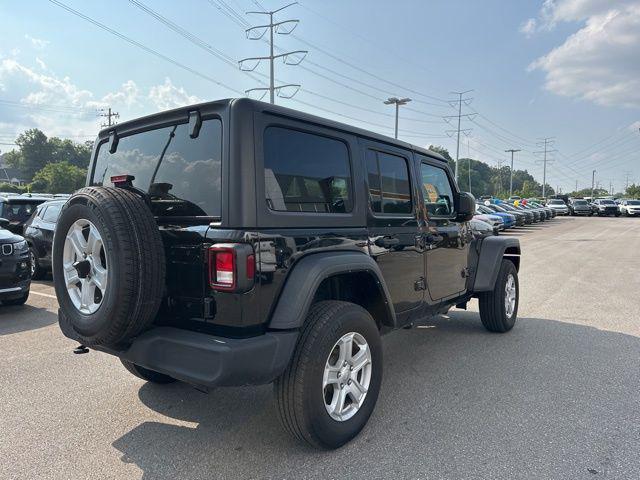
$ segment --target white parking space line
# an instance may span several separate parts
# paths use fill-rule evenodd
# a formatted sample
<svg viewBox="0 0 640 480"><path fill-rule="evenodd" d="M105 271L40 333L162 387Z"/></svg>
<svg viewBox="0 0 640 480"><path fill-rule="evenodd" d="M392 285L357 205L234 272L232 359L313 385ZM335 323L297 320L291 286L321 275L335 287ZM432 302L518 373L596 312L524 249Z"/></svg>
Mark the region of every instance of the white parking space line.
<svg viewBox="0 0 640 480"><path fill-rule="evenodd" d="M30 294L42 296L47 298L56 299L57 301L57 297L54 295L43 293L31 290L30 293Z"/></svg>

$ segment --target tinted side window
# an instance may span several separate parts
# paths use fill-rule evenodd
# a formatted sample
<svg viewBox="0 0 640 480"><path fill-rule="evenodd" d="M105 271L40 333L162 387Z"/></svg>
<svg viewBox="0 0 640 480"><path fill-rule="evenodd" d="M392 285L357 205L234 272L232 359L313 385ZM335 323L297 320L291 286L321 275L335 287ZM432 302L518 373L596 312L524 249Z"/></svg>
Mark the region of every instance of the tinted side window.
<svg viewBox="0 0 640 480"><path fill-rule="evenodd" d="M407 214L412 212L411 194L408 168L406 160L402 157L372 150L367 150L367 163L369 190L370 199L372 211L376 213Z"/></svg>
<svg viewBox="0 0 640 480"><path fill-rule="evenodd" d="M48 206L42 217L43 220L48 222L55 223L57 220L61 210L61 204L55 204L57 205L52 205Z"/></svg>
<svg viewBox="0 0 640 480"><path fill-rule="evenodd" d="M341 141L322 136L279 127L268 127L264 134L264 168L266 201L269 208L278 211L290 211L320 213L345 213L352 211L352 187L349 154L346 144Z"/></svg>
<svg viewBox="0 0 640 480"><path fill-rule="evenodd" d="M422 189L426 210L430 216L443 216L450 217L454 212L453 191L445 170L425 163L421 163Z"/></svg>

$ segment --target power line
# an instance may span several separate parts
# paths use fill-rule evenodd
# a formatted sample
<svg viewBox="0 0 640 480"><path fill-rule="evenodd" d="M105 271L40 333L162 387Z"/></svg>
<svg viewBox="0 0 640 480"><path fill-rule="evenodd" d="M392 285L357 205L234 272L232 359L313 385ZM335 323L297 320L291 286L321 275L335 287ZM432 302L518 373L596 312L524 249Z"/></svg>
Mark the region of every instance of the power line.
<svg viewBox="0 0 640 480"><path fill-rule="evenodd" d="M547 163L552 162L552 160L548 159L547 155L555 151L548 148L553 145L554 141L552 137L544 137L538 146L543 146L544 150L533 153L539 153L543 154L543 173L542 196L544 198L546 198L546 179Z"/></svg>
<svg viewBox="0 0 640 480"><path fill-rule="evenodd" d="M457 101L458 109L458 114L455 116L442 117L446 119L449 118L457 118L457 141L456 152L455 175L455 180L458 181L459 163L459 150L460 142L461 124L461 120L462 116L469 118L469 114L462 115L461 111L463 100L463 95L469 93L474 90L469 90L461 92L449 92L456 95L459 97ZM472 99L464 99L466 105L468 105Z"/></svg>
<svg viewBox="0 0 640 480"><path fill-rule="evenodd" d="M211 77L181 63L151 48L146 46L115 30L72 8L57 0L49 0L49 2L90 23L107 32L148 53L164 60L176 66L197 76L235 93L242 95L242 92Z"/></svg>
<svg viewBox="0 0 640 480"><path fill-rule="evenodd" d="M112 108L108 106L108 108L105 112L105 109L101 109L100 112L102 112L98 115L107 119L106 123L102 122L101 127L110 127L116 123L115 121L112 121L112 118L115 119L119 118L119 113L117 112L112 112Z"/></svg>

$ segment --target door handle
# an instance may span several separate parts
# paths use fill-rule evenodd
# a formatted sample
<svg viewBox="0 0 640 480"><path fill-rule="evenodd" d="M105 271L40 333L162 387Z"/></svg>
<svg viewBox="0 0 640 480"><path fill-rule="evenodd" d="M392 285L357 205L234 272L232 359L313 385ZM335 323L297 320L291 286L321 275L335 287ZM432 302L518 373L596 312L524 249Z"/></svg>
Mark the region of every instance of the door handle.
<svg viewBox="0 0 640 480"><path fill-rule="evenodd" d="M384 248L389 248L397 245L401 242L400 241L397 237L380 237L375 240L374 244L379 247Z"/></svg>

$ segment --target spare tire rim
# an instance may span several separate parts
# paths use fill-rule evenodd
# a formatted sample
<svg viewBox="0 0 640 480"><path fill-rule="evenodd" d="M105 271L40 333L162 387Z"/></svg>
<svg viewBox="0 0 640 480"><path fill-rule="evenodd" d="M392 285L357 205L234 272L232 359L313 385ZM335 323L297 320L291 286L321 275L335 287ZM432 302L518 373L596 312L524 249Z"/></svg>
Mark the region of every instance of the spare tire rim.
<svg viewBox="0 0 640 480"><path fill-rule="evenodd" d="M108 277L107 259L102 238L98 229L93 223L86 219L79 219L69 228L65 240L63 254L63 265L65 284L69 296L74 306L83 314L89 315L94 313L99 309L106 292Z"/></svg>
<svg viewBox="0 0 640 480"><path fill-rule="evenodd" d="M327 412L334 420L341 421L349 420L359 411L365 400L371 382L372 366L371 350L365 338L357 332L351 332L344 335L336 342L327 359L324 370L322 395Z"/></svg>
<svg viewBox="0 0 640 480"><path fill-rule="evenodd" d="M509 274L505 285L505 312L507 317L510 318L513 314L515 310L516 300L516 286L514 276L511 274Z"/></svg>

